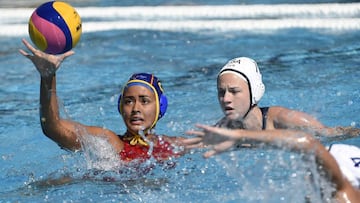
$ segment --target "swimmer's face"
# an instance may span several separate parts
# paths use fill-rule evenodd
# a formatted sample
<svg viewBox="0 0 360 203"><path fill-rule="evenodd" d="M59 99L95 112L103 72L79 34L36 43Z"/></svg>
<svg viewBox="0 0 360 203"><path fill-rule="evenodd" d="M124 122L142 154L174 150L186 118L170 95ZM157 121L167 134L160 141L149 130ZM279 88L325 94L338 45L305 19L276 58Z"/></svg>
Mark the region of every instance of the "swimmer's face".
<svg viewBox="0 0 360 203"><path fill-rule="evenodd" d="M124 92L123 97L122 116L127 129L133 132L138 133L139 131L149 129L153 123L156 117L156 98L154 93L146 87L138 85L128 87Z"/></svg>
<svg viewBox="0 0 360 203"><path fill-rule="evenodd" d="M231 120L242 118L247 112L249 108L250 104L250 94L248 85L246 81L238 76L234 74L230 73L224 73L219 77L218 82L218 99L222 109L226 117Z"/></svg>

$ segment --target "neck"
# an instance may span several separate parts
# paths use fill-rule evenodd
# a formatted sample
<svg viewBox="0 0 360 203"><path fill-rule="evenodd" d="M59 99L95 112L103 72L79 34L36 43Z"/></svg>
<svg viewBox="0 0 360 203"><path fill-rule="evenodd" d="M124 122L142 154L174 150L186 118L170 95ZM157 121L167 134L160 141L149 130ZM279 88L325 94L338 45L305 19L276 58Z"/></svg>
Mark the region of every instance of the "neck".
<svg viewBox="0 0 360 203"><path fill-rule="evenodd" d="M253 105L251 105L248 110L245 114L242 119L245 120L248 115L252 109L256 106L258 105L255 104Z"/></svg>
<svg viewBox="0 0 360 203"><path fill-rule="evenodd" d="M242 119L244 129L255 130L263 129L262 128L262 117L260 109L256 106L253 106L249 112L243 120Z"/></svg>
<svg viewBox="0 0 360 203"><path fill-rule="evenodd" d="M235 118L237 119L228 119L225 117L217 124L220 126L226 126L227 128L234 129L250 129L248 130L262 129L262 119L260 109L255 105L251 107L245 115L246 116Z"/></svg>
<svg viewBox="0 0 360 203"><path fill-rule="evenodd" d="M137 135L140 135L139 131L135 132L128 129L125 134L125 136L130 137ZM145 134L146 136L146 133L142 133L140 134Z"/></svg>

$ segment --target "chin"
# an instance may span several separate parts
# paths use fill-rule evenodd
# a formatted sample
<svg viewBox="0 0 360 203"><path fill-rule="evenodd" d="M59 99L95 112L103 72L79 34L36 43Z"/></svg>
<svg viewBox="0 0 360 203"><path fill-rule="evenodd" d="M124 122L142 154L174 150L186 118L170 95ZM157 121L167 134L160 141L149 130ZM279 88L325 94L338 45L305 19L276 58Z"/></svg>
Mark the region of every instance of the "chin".
<svg viewBox="0 0 360 203"><path fill-rule="evenodd" d="M130 129L134 132L144 131L145 130L149 128L148 126L144 127L145 126L132 126Z"/></svg>
<svg viewBox="0 0 360 203"><path fill-rule="evenodd" d="M228 121L233 120L238 120L240 118L239 115L235 114L230 114L226 115L227 120L230 120Z"/></svg>

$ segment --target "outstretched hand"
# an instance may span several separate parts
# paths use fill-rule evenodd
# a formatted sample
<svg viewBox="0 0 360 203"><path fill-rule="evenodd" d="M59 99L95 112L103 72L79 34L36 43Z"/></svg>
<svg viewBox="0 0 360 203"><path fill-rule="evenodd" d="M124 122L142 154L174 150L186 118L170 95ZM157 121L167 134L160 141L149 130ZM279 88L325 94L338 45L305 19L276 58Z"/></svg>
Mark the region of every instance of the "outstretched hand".
<svg viewBox="0 0 360 203"><path fill-rule="evenodd" d="M349 127L351 126L347 127L339 127L341 126L335 128L335 129L337 133L334 134L340 134L340 135L353 137L360 136L360 130L359 128Z"/></svg>
<svg viewBox="0 0 360 203"><path fill-rule="evenodd" d="M212 156L223 152L232 148L236 143L235 137L230 130L224 128L214 127L206 125L197 124L196 127L202 129L202 131L192 130L185 132L190 135L195 135L196 137L183 140L183 144L185 145L187 149L202 148L204 147L210 149L202 155L206 158L208 158Z"/></svg>
<svg viewBox="0 0 360 203"><path fill-rule="evenodd" d="M55 73L64 59L74 54L74 52L73 51L69 51L63 54L59 55L53 55L45 53L33 47L27 40L23 39L22 40L23 44L25 45L32 54L29 53L19 48L19 52L24 56L31 60L42 77L46 78L47 77L51 77L55 75Z"/></svg>

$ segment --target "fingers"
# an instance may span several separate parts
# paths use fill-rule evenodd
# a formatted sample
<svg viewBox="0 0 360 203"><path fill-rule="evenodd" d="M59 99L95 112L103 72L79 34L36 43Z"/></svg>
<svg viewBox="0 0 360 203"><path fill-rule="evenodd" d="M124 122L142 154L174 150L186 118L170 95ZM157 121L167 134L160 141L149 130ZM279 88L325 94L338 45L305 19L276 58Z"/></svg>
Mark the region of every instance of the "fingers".
<svg viewBox="0 0 360 203"><path fill-rule="evenodd" d="M205 136L205 133L202 131L190 130L186 132L186 134L191 135L195 135L199 137L201 137Z"/></svg>
<svg viewBox="0 0 360 203"><path fill-rule="evenodd" d="M26 39L22 39L22 41L23 43L32 54L31 54L26 51L22 49L19 49L19 53L26 57L34 62L35 61L33 61L37 51L38 55L40 55L38 54L42 52L38 50L33 47Z"/></svg>
<svg viewBox="0 0 360 203"><path fill-rule="evenodd" d="M204 158L208 158L217 154L219 154L228 150L232 148L235 144L235 142L233 141L226 141L215 145L209 146L210 150L204 153L203 156Z"/></svg>
<svg viewBox="0 0 360 203"><path fill-rule="evenodd" d="M200 129L200 131L196 130L190 130L185 133L188 134L196 136L195 138L190 138L183 141L183 142L187 149L202 148L206 147L210 150L206 152L203 155L204 158L208 158L215 155L225 151L232 147L234 143L232 142L234 141L227 141L223 139L219 139L218 135L222 134L223 129L206 125L200 124L196 124L195 126Z"/></svg>
<svg viewBox="0 0 360 203"><path fill-rule="evenodd" d="M19 49L20 54L22 54L24 56L29 58L30 54L24 50L23 49ZM23 44L24 44L27 48L32 47L25 39L22 39Z"/></svg>
<svg viewBox="0 0 360 203"><path fill-rule="evenodd" d="M202 138L196 137L194 138L190 138L182 140L181 139L181 143L184 147L185 146L186 149L190 149L203 148L204 146L203 141L202 143Z"/></svg>
<svg viewBox="0 0 360 203"><path fill-rule="evenodd" d="M199 124L194 125L198 128L199 128L208 133L210 132L211 133L220 134L221 130L221 128L211 126L207 125Z"/></svg>
<svg viewBox="0 0 360 203"><path fill-rule="evenodd" d="M181 143L186 144L184 145L189 145L201 142L202 140L202 138L194 137L196 138L190 138L182 140L181 139Z"/></svg>
<svg viewBox="0 0 360 203"><path fill-rule="evenodd" d="M23 38L22 41L25 46L34 54L35 51L36 53L36 50L27 40Z"/></svg>
<svg viewBox="0 0 360 203"><path fill-rule="evenodd" d="M217 154L218 153L214 150L210 150L208 151L203 154L204 159L205 158L209 158Z"/></svg>
<svg viewBox="0 0 360 203"><path fill-rule="evenodd" d="M204 147L203 143L195 143L197 144L186 145L185 148L188 149L195 149L204 148Z"/></svg>
<svg viewBox="0 0 360 203"><path fill-rule="evenodd" d="M40 56L41 54L39 53L41 53L45 54L46 53L44 53L41 51L33 47L27 40L23 38L22 41L22 42L32 54L36 55L36 53ZM61 61L62 61L66 58L74 54L75 52L71 50L69 51L68 51L63 54L59 55L60 62ZM18 51L23 55L27 57L28 57L31 55L25 51L21 49ZM46 55L50 55L48 54L46 54Z"/></svg>
<svg viewBox="0 0 360 203"><path fill-rule="evenodd" d="M63 56L61 56L62 60L63 60L68 57L74 54L75 52L71 50L69 51L68 51L61 55Z"/></svg>
<svg viewBox="0 0 360 203"><path fill-rule="evenodd" d="M29 57L29 54L25 51L21 49L19 49L19 53L26 57Z"/></svg>
<svg viewBox="0 0 360 203"><path fill-rule="evenodd" d="M202 124L195 124L196 127L202 129L203 130L207 130L211 128L210 126Z"/></svg>

